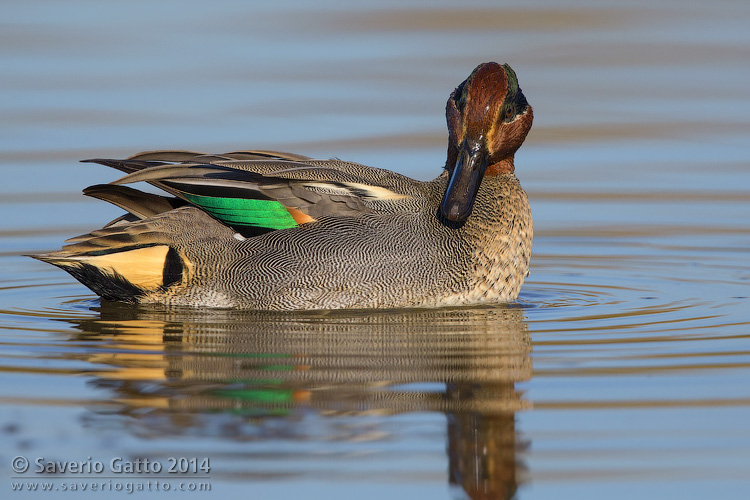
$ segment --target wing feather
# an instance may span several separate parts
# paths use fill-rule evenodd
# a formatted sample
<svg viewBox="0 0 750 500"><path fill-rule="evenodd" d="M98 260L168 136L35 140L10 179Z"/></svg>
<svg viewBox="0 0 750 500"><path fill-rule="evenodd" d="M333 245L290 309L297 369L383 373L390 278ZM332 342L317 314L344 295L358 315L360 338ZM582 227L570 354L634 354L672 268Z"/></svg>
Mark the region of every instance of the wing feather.
<svg viewBox="0 0 750 500"><path fill-rule="evenodd" d="M121 208L134 215L139 219L144 219L173 209L185 205L184 201L177 198L170 198L140 191L129 187L110 184L92 185L83 190L83 194L95 198L109 202Z"/></svg>

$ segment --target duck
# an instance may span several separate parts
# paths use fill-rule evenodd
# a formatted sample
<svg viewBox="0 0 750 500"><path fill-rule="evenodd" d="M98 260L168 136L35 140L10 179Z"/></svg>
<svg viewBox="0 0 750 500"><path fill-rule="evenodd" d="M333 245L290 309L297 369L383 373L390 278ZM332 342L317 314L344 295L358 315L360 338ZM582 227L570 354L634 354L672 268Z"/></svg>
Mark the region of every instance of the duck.
<svg viewBox="0 0 750 500"><path fill-rule="evenodd" d="M84 161L110 166L126 175L109 183L90 186L82 193L122 208L127 213L97 230L69 239L59 251L30 256L61 268L106 301L174 306L282 311L307 310L424 308L485 305L515 301L529 269L533 235L532 217L527 196L515 175L514 156L532 127L533 113L509 64L482 63L451 93L446 105L448 143L446 163L434 181L419 181L395 172L337 159L314 159L305 155L265 150L243 150L218 155L186 151L146 151L122 160L98 158ZM128 186L141 181L161 189L161 195Z"/></svg>

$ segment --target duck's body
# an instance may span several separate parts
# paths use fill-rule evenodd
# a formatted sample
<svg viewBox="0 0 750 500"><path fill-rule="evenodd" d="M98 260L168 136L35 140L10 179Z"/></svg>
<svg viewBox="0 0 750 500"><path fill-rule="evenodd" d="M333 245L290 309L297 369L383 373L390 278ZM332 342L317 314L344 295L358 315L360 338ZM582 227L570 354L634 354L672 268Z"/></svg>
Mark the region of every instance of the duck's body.
<svg viewBox="0 0 750 500"><path fill-rule="evenodd" d="M60 251L36 257L61 267L105 299L144 303L274 310L427 307L494 303L515 300L528 270L532 236L532 221L527 198L513 172L513 155L531 125L531 109L524 100L510 68L490 63L481 66L452 94L447 111L451 136L446 171L433 181L422 182L388 171L336 160L314 160L294 154L254 151L216 155L168 151L139 154L127 160L93 160L123 170L130 175L110 185L89 187L86 194L110 201L128 210L130 215L99 230L74 239ZM507 150L480 144L495 139L484 129L476 141L474 128L495 128L524 126L503 142ZM119 184L145 180L176 196L171 198L141 193ZM470 114L470 108L499 100L501 108ZM504 107L515 85L515 114L506 116ZM483 117L495 113L495 120L485 123Z"/></svg>

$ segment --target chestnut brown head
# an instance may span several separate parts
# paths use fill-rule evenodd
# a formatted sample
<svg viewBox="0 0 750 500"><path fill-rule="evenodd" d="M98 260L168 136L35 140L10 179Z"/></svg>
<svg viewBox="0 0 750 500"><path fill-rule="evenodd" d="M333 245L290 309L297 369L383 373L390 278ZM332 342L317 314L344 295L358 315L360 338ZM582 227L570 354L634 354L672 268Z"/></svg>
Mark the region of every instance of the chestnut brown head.
<svg viewBox="0 0 750 500"><path fill-rule="evenodd" d="M471 213L476 194L485 175L496 175L514 172L513 156L523 142L532 125L533 111L520 88L514 71L507 64L501 65L491 62L479 65L464 82L454 90L447 102L446 113L449 135L449 141L446 168L450 175L450 180L440 207L443 217L451 221L464 222Z"/></svg>

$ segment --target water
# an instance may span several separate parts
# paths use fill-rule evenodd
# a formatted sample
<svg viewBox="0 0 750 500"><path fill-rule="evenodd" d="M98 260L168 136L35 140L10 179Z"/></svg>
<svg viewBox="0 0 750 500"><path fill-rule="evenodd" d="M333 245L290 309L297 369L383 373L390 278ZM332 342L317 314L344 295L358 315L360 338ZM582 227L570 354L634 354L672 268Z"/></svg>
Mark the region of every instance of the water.
<svg viewBox="0 0 750 500"><path fill-rule="evenodd" d="M750 128L748 3L740 1L518 2L499 8L492 2L389 2L355 6L335 0L252 5L245 2L132 2L116 6L78 0L70 2L33 1L6 6L0 24L0 166L4 175L0 190L0 473L7 498L48 494L12 492L12 484L48 480L63 498L74 483L101 482L104 492L159 480L174 489L210 483L212 496L236 494L254 498L585 498L748 498L750 494L750 180L747 139ZM118 173L76 160L160 148L185 148L214 152L259 147L354 160L428 180L439 172L445 153L444 103L449 93L481 61L510 62L535 112L535 126L516 159L517 173L530 197L536 225L532 269L518 303L505 307L427 311L273 315L242 312L164 310L103 303L62 272L21 255L58 248L65 238L88 231L118 216L120 210L78 195L84 186L113 180ZM146 459L168 466L170 457L209 458L210 469L163 477L153 474L17 474L10 467L15 456L87 462Z"/></svg>

